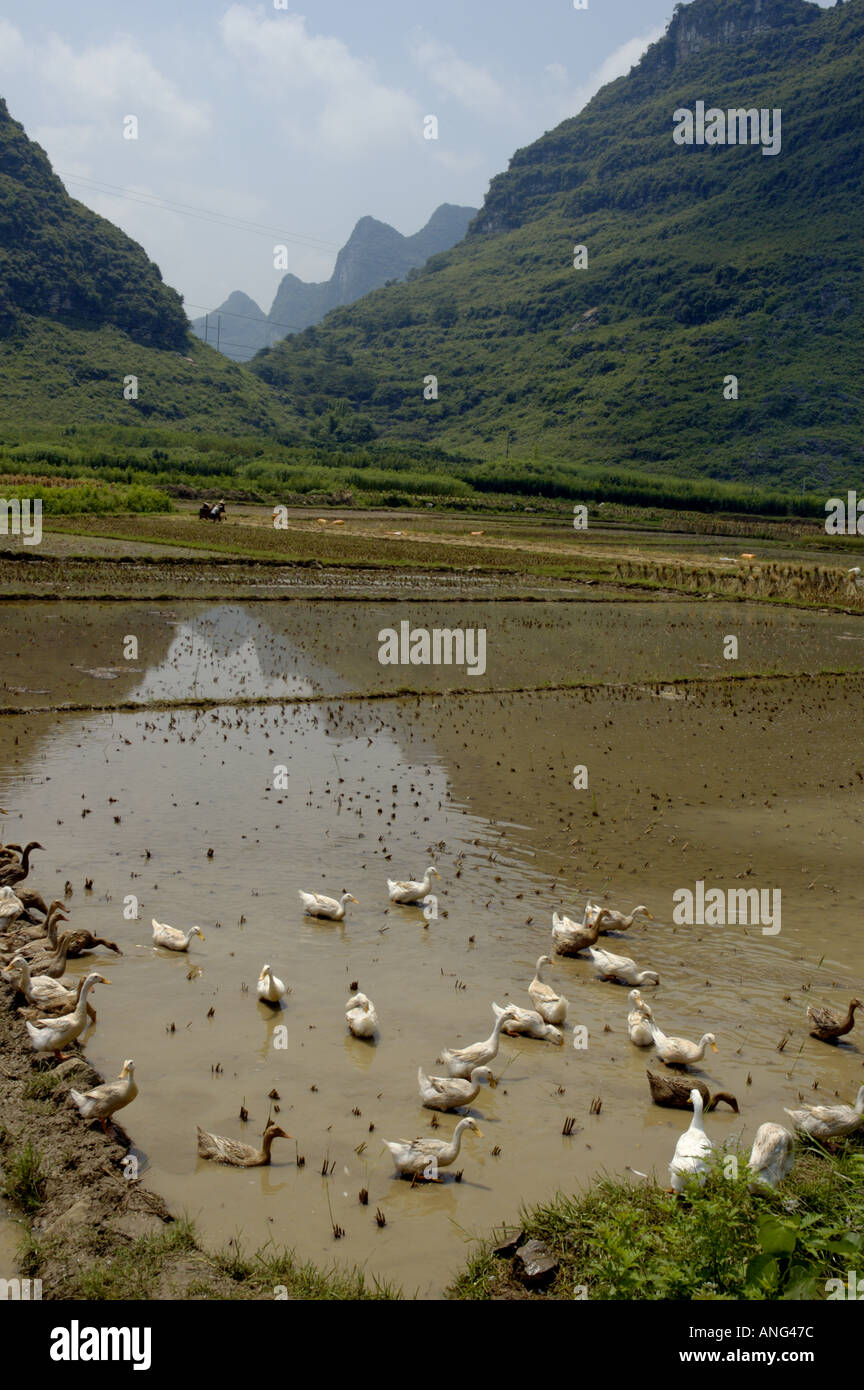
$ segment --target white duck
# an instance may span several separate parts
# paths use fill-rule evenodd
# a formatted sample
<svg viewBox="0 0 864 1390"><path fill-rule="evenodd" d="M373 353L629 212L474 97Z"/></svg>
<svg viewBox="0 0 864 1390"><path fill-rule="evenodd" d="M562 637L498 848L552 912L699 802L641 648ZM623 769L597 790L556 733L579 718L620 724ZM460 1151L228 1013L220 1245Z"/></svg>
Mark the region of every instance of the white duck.
<svg viewBox="0 0 864 1390"><path fill-rule="evenodd" d="M357 993L348 1000L346 1006L346 1019L349 1029L353 1036L363 1039L369 1039L374 1037L378 1029L379 1021L376 1009L367 996L362 993Z"/></svg>
<svg viewBox="0 0 864 1390"><path fill-rule="evenodd" d="M510 1014L510 1010L505 1010L502 1015L496 1018L492 1033L488 1039L460 1049L445 1049L437 1060L445 1065L451 1076L469 1079L474 1068L491 1063L497 1056L501 1031Z"/></svg>
<svg viewBox="0 0 864 1390"><path fill-rule="evenodd" d="M659 975L653 970L640 970L632 958L619 956L606 951L588 947L587 951L598 974L604 979L637 986L649 984L659 985Z"/></svg>
<svg viewBox="0 0 864 1390"><path fill-rule="evenodd" d="M511 1036L521 1035L552 1042L562 1046L564 1039L560 1030L545 1021L538 1012L527 1010L511 1004L505 1009L493 1002L492 1007L497 1019L504 1018L504 1032Z"/></svg>
<svg viewBox="0 0 864 1390"><path fill-rule="evenodd" d="M16 895L13 888L5 886L0 889L0 929L7 929L24 910L24 904Z"/></svg>
<svg viewBox="0 0 864 1390"><path fill-rule="evenodd" d="M706 1047L710 1046L714 1053L718 1052L714 1034L707 1033L696 1043L682 1037L670 1037L664 1034L652 1020L652 1038L659 1057L667 1066L683 1066L694 1064L703 1059Z"/></svg>
<svg viewBox="0 0 864 1390"><path fill-rule="evenodd" d="M185 935L181 930L164 923L159 923L155 918L151 920L153 944L175 952L183 952L188 951L192 936L196 935L203 941L205 936L198 926L192 926Z"/></svg>
<svg viewBox="0 0 864 1390"><path fill-rule="evenodd" d="M344 893L339 900L317 893L306 893L300 890L299 896L304 906L304 911L306 915L338 921L344 920L346 910L345 905L349 900L357 905L358 901L351 893Z"/></svg>
<svg viewBox="0 0 864 1390"><path fill-rule="evenodd" d="M55 979L45 975L31 976L29 963L22 955L15 955L2 974L15 976L17 970L17 987L29 1003L44 1008L50 1008L65 1005L71 1008L77 1002L76 991L68 988Z"/></svg>
<svg viewBox="0 0 864 1390"><path fill-rule="evenodd" d="M628 998L632 1006L627 1018L628 1034L631 1042L640 1047L650 1046L653 1040L652 1031L652 1021L653 1015L651 1007L643 1000L639 991L635 989L630 991Z"/></svg>
<svg viewBox="0 0 864 1390"><path fill-rule="evenodd" d="M472 1117L463 1117L457 1125L451 1141L445 1141L419 1138L409 1141L384 1141L392 1156L398 1173L424 1177L431 1181L438 1181L438 1169L452 1164L459 1155L462 1133L469 1128L482 1138L482 1132Z"/></svg>
<svg viewBox="0 0 864 1390"><path fill-rule="evenodd" d="M689 1094L694 1113L688 1128L678 1139L673 1157L669 1167L671 1187L674 1192L681 1193L694 1178L703 1183L708 1167L708 1159L714 1147L713 1143L705 1132L702 1121L703 1097L695 1087Z"/></svg>
<svg viewBox="0 0 864 1390"><path fill-rule="evenodd" d="M535 968L535 976L527 990L537 1011L545 1022L552 1024L559 1024L565 1022L569 1001L564 997L559 995L549 986L540 979L540 970L544 964L554 965L553 959L547 955L542 955L537 961Z"/></svg>
<svg viewBox="0 0 864 1390"><path fill-rule="evenodd" d="M593 915L589 915L589 921L594 922L598 913L605 912L605 921L600 927L600 933L605 934L611 931L622 932L628 930L632 926L637 915L645 916L648 920L654 920L652 915L645 905L637 905L628 916L617 910L611 909L602 909L596 906L592 908Z"/></svg>
<svg viewBox="0 0 864 1390"><path fill-rule="evenodd" d="M134 1078L134 1060L128 1059L124 1063L118 1080L98 1086L85 1093L81 1093L71 1087L69 1094L83 1119L99 1119L105 1133L108 1133L107 1121L114 1113L132 1102L138 1094L138 1088Z"/></svg>
<svg viewBox="0 0 864 1390"><path fill-rule="evenodd" d="M273 974L270 964L265 964L262 968L257 982L256 989L258 999L263 1002L276 1005L280 1003L286 996L288 991L284 982Z"/></svg>
<svg viewBox="0 0 864 1390"><path fill-rule="evenodd" d="M483 1080L492 1088L498 1085L489 1067L480 1066L473 1069L469 1079L446 1077L428 1076L418 1066L418 1087L422 1103L425 1108L441 1111L447 1111L459 1106L465 1106L471 1104L478 1094Z"/></svg>
<svg viewBox="0 0 864 1390"><path fill-rule="evenodd" d="M796 1129L820 1140L826 1140L843 1137L852 1133L864 1123L864 1084L859 1089L854 1107L847 1105L806 1106L796 1110L792 1110L784 1107L785 1111L792 1119Z"/></svg>
<svg viewBox="0 0 864 1390"><path fill-rule="evenodd" d="M432 884L432 877L441 878L434 865L430 865L426 870L422 881L405 881L387 880L389 896L391 901L398 904L413 904L422 901L430 891Z"/></svg>
<svg viewBox="0 0 864 1390"><path fill-rule="evenodd" d="M753 1142L748 1163L750 1178L748 1185L751 1192L758 1190L760 1183L773 1188L792 1171L794 1164L794 1136L783 1126L769 1122L760 1125Z"/></svg>
<svg viewBox="0 0 864 1390"><path fill-rule="evenodd" d="M35 1052L53 1052L58 1061L66 1059L62 1049L76 1039L84 1029L87 1023L87 1004L88 994L96 983L109 984L109 980L97 973L91 973L86 978L83 984L77 1005L72 1013L49 1019L39 1020L39 1027L28 1020L24 1020Z"/></svg>

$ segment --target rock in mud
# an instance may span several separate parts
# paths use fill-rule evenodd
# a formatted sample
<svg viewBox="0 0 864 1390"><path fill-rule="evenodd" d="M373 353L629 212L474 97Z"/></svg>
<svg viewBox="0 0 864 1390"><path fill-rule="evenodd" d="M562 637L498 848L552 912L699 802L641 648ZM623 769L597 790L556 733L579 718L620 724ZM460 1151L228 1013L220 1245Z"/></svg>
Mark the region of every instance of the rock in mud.
<svg viewBox="0 0 864 1390"><path fill-rule="evenodd" d="M515 1276L526 1286L533 1288L543 1287L553 1280L559 1269L559 1264L545 1244L541 1240L533 1239L528 1241L517 1250L513 1264Z"/></svg>
<svg viewBox="0 0 864 1390"><path fill-rule="evenodd" d="M493 1254L498 1257L503 1258L508 1258L514 1255L519 1248L527 1239L525 1231L521 1230L511 1238L505 1241L493 1250Z"/></svg>

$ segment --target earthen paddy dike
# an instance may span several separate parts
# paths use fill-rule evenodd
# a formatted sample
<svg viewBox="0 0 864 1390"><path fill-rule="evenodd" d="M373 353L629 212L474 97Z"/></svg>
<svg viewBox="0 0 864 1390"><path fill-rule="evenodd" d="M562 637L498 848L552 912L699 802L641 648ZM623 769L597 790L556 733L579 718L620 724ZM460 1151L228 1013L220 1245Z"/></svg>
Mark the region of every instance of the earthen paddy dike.
<svg viewBox="0 0 864 1390"><path fill-rule="evenodd" d="M699 1075L739 1097L740 1116L719 1109L707 1121L715 1140L751 1136L800 1097L853 1097L864 1075L858 1032L837 1048L808 1037L806 1003L844 1004L862 989L862 758L855 752L864 680L859 618L705 602L487 604L477 598L404 612L399 604L5 604L3 717L0 721L0 795L4 840L41 840L31 880L48 898L71 890L72 922L119 942L125 955L100 962L113 984L98 991L98 1020L83 1039L88 1061L106 1076L134 1056L141 1095L123 1115L147 1184L176 1213L189 1213L209 1243L288 1246L322 1265L358 1266L425 1298L439 1297L463 1260L469 1239L515 1217L519 1207L630 1166L663 1179L683 1116L651 1106L644 1069L661 1064L626 1039L627 989L597 981L588 962L559 959L545 977L571 1001L564 1046L506 1038L496 1063L500 1087L481 1091L472 1110L484 1135L467 1137L457 1166L463 1180L412 1188L396 1179L382 1139L450 1134L455 1120L419 1107L416 1067L432 1073L441 1047L465 1045L490 1033L492 1000L525 1005L536 958L549 949L552 910L580 914L587 894L623 909L645 902L656 918L605 944L661 975L650 999L661 1028L693 1037L713 1030L720 1048ZM482 677L439 668L380 666L377 634L407 617L428 627L486 627L488 660ZM672 894L696 885L780 889L783 927L676 925ZM197 1160L194 1125L254 1142L274 1105L292 1140L276 1143L272 1168L244 1172ZM430 861L438 864L437 917L387 903L386 877L419 876ZM382 1026L375 1045L348 1036L343 1011L354 981L376 1002ZM343 925L302 918L299 889L356 895ZM186 957L153 950L148 926L151 917L205 931ZM254 983L265 960L292 988L282 1011L255 1002ZM70 1112L69 1143L99 1140ZM726 636L739 637L738 662L722 657ZM574 1049L574 1024L588 1029L588 1048ZM575 766L588 768L588 789L573 788ZM127 637L138 638L137 658L122 656Z"/></svg>

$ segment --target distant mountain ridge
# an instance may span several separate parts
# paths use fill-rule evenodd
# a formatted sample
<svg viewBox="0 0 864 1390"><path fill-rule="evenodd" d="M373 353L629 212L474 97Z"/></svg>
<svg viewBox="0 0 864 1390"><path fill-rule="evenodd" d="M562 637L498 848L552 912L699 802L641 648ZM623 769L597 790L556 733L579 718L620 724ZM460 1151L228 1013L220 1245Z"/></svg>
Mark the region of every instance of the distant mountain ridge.
<svg viewBox="0 0 864 1390"><path fill-rule="evenodd" d="M864 303L860 269L864 246L861 193L864 171L864 0L823 8L806 0L696 0L676 6L667 31L627 74L605 85L582 110L513 155L507 169L495 176L464 240L400 284L380 289L260 354L250 368L313 422L335 400L340 421L402 443L419 442L480 457L503 483L519 477L526 492L549 460L599 470L627 469L786 487L851 486L864 463ZM676 110L695 111L701 105L725 111L782 112L782 148L770 159L753 143L676 143Z"/></svg>
<svg viewBox="0 0 864 1390"><path fill-rule="evenodd" d="M234 360L245 361L258 351L291 334L317 324L333 309L350 304L392 280L402 280L413 270L419 269L433 256L447 250L464 238L477 209L444 203L435 210L423 228L410 236L404 236L391 226L368 215L359 220L338 255L332 276L325 282L304 282L291 272L283 277L267 315L253 299L239 291L233 292L223 304L206 316L192 321L193 332Z"/></svg>

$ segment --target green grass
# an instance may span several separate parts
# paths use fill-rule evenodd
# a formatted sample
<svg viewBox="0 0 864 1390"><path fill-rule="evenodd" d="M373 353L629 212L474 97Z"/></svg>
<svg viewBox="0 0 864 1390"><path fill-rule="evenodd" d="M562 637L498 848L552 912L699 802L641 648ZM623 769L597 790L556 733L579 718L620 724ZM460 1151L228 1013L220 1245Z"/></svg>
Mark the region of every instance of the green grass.
<svg viewBox="0 0 864 1390"><path fill-rule="evenodd" d="M572 1299L582 1287L593 1300L703 1300L825 1298L825 1281L860 1266L864 1241L864 1189L861 1182L864 1153L854 1141L847 1141L834 1156L815 1144L800 1148L795 1170L776 1192L748 1193L745 1178L745 1154L738 1154L740 1177L725 1177L720 1156L704 1186L679 1199L652 1184L604 1178L583 1194L562 1195L520 1214L520 1224L529 1237L544 1240L561 1264L554 1283L541 1297ZM521 1287L511 1273L510 1260L494 1256L495 1239L482 1242L452 1286L450 1298L483 1300Z"/></svg>
<svg viewBox="0 0 864 1390"><path fill-rule="evenodd" d="M54 1069L45 1071L34 1069L26 1080L23 1091L23 1099L44 1100L50 1098L64 1078Z"/></svg>
<svg viewBox="0 0 864 1390"><path fill-rule="evenodd" d="M393 1300L402 1297L395 1286L368 1276L360 1269L322 1269L310 1262L298 1261L292 1251L272 1251L267 1248L247 1257L240 1246L233 1244L213 1256L217 1268L247 1291L252 1290L275 1297L277 1289L281 1299L326 1301L341 1300Z"/></svg>
<svg viewBox="0 0 864 1390"><path fill-rule="evenodd" d="M122 1301L153 1296L164 1266L170 1258L195 1252L197 1248L194 1230L190 1222L178 1219L163 1232L139 1238L126 1247L100 1258L72 1276L72 1287L64 1296L91 1301Z"/></svg>
<svg viewBox="0 0 864 1390"><path fill-rule="evenodd" d="M11 1152L5 1157L2 1178L2 1194L11 1203L27 1214L34 1214L44 1202L48 1173L41 1155L28 1140L24 1146Z"/></svg>
<svg viewBox="0 0 864 1390"><path fill-rule="evenodd" d="M262 1250L248 1256L234 1243L213 1255L203 1250L194 1223L184 1218L171 1223L165 1230L139 1238L118 1250L107 1233L93 1239L89 1253L96 1257L71 1274L63 1290L63 1297L93 1301L124 1301L165 1296L177 1278L180 1264L179 1297L252 1299L261 1298L325 1301L398 1299L401 1295L393 1286L371 1279L358 1269L322 1269L309 1262L298 1261L290 1251ZM38 1244L29 1253L27 1266L37 1272L40 1265Z"/></svg>

